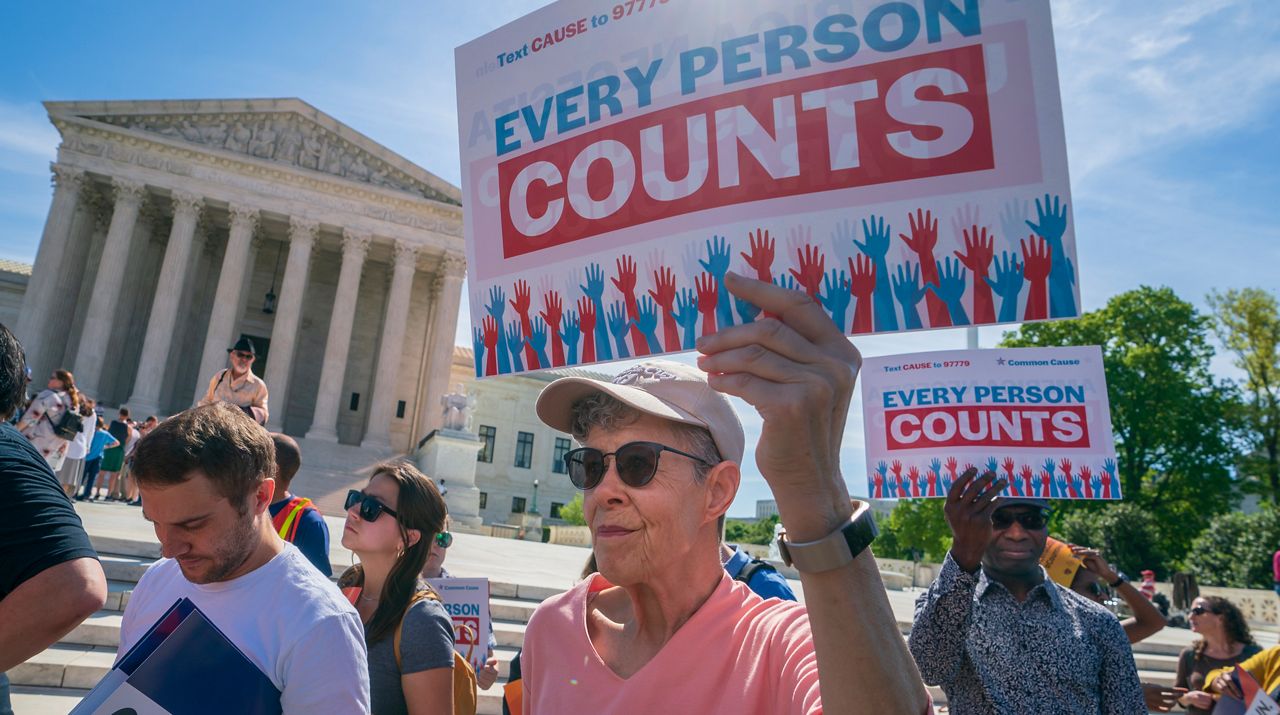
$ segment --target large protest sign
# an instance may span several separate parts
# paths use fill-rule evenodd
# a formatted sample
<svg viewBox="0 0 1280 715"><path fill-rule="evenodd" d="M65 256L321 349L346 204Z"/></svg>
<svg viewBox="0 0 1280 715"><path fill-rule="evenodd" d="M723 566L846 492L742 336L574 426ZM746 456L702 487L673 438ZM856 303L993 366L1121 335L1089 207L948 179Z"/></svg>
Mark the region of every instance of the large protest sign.
<svg viewBox="0 0 1280 715"><path fill-rule="evenodd" d="M971 464L982 471L990 470L1008 479L1007 495L1060 499L1121 499L1121 485L1118 477L1101 348L1079 347L941 351L865 359L861 374L869 496L879 499L944 497L954 480Z"/></svg>
<svg viewBox="0 0 1280 715"><path fill-rule="evenodd" d="M488 375L691 349L697 336L757 319L759 311L727 294L723 278L731 270L806 291L849 333L885 332L1075 316L1079 306L1064 138L1048 2L758 0L561 0L456 49L459 125L476 373Z"/></svg>
<svg viewBox="0 0 1280 715"><path fill-rule="evenodd" d="M487 658L488 640L491 629L491 619L489 605L490 588L486 578L440 578L428 580L440 597L453 622L455 634L455 646L458 652L469 661L477 671L484 665Z"/></svg>

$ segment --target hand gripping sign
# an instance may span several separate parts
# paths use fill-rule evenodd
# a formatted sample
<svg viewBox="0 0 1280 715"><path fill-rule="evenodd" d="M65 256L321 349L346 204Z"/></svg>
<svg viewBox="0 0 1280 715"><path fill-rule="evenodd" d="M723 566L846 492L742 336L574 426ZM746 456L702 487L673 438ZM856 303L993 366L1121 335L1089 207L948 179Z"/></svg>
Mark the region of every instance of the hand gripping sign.
<svg viewBox="0 0 1280 715"><path fill-rule="evenodd" d="M861 374L869 495L877 499L944 497L957 477L970 466L1007 478L1007 495L1060 499L1121 499L1121 493L1100 347L1076 347L945 351L865 359Z"/></svg>
<svg viewBox="0 0 1280 715"><path fill-rule="evenodd" d="M723 278L730 269L806 292L847 333L886 332L1076 316L1079 304L1064 141L1048 1L984 2L977 0L851 0L838 6L817 0L561 0L456 49L461 159L476 371L482 376L688 350L699 335L759 319L759 310L727 293Z"/></svg>

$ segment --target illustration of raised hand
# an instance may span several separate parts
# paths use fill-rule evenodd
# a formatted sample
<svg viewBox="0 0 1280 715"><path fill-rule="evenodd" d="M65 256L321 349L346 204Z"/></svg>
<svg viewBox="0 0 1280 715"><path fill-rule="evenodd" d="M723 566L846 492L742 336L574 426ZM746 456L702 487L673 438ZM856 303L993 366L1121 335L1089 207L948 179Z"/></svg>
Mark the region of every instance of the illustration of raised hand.
<svg viewBox="0 0 1280 715"><path fill-rule="evenodd" d="M531 305L531 294L529 286L525 280L521 279L515 283L515 300L511 301L511 306L518 313L524 351L524 362L529 365L531 369L536 369L538 365L536 355L527 338L531 337L531 329L529 312Z"/></svg>
<svg viewBox="0 0 1280 715"><path fill-rule="evenodd" d="M937 470L931 469L927 471L926 477L927 485L923 490L924 494L930 497L938 496L938 489L940 476Z"/></svg>
<svg viewBox="0 0 1280 715"><path fill-rule="evenodd" d="M748 266L755 270L757 279L766 282L772 282L772 274L771 267L774 259L775 247L775 241L766 229L757 229L754 234L748 233L750 253L741 253Z"/></svg>
<svg viewBox="0 0 1280 715"><path fill-rule="evenodd" d="M593 303L593 313L600 318L594 325L594 345L600 360L611 360L612 354L607 327L604 320L605 310L603 305L604 279L604 272L598 263L592 263L586 267L585 275L587 283L580 286L583 292Z"/></svg>
<svg viewBox="0 0 1280 715"><path fill-rule="evenodd" d="M819 301L818 296L825 268L825 258L819 249L815 246L810 243L797 251L799 270L790 269L790 273L815 302Z"/></svg>
<svg viewBox="0 0 1280 715"><path fill-rule="evenodd" d="M742 324L748 324L754 322L762 310L751 303L734 295L734 302L736 310Z"/></svg>
<svg viewBox="0 0 1280 715"><path fill-rule="evenodd" d="M662 352L662 347L657 338L658 310L654 300L646 294L639 302L636 324L647 346L646 354L657 354ZM637 345L637 355L641 354Z"/></svg>
<svg viewBox="0 0 1280 715"><path fill-rule="evenodd" d="M615 339L616 353L619 358L629 358L630 354L625 339L627 333L635 322L627 317L624 304L620 301L614 301L609 308L607 314L608 329Z"/></svg>
<svg viewBox="0 0 1280 715"><path fill-rule="evenodd" d="M1040 495L1044 498L1059 498L1059 492L1055 481L1054 480L1054 472L1046 470L1041 470L1040 474L1042 491Z"/></svg>
<svg viewBox="0 0 1280 715"><path fill-rule="evenodd" d="M829 273L823 277L823 292L820 296L820 302L829 312L833 321L842 332L848 332L847 311L852 298L850 280L843 270L838 271L833 268Z"/></svg>
<svg viewBox="0 0 1280 715"><path fill-rule="evenodd" d="M703 273L695 281L698 311L702 314L702 336L713 334L717 331L718 302L719 285L712 275L708 273Z"/></svg>
<svg viewBox="0 0 1280 715"><path fill-rule="evenodd" d="M1074 271L1067 259L1063 240L1067 225L1068 204L1061 202L1060 196L1045 194L1043 201L1037 197L1036 204L1037 222L1025 221L1028 227L1047 242L1051 251L1053 262L1049 280L1049 317L1073 317L1077 315L1074 296Z"/></svg>
<svg viewBox="0 0 1280 715"><path fill-rule="evenodd" d="M724 287L724 279L730 267L731 256L726 237L714 236L706 242L708 261L699 261L705 271L714 277L717 288L716 316L720 327L729 327L734 325L731 295Z"/></svg>
<svg viewBox="0 0 1280 715"><path fill-rule="evenodd" d="M1033 483L1034 473L1032 468L1029 465L1023 464L1019 473L1024 482L1024 495L1029 496L1036 495L1033 489Z"/></svg>
<svg viewBox="0 0 1280 715"><path fill-rule="evenodd" d="M699 314L697 299L692 288L685 288L678 293L675 310L670 314L683 331L682 349L689 350L694 348L697 339L696 328Z"/></svg>
<svg viewBox="0 0 1280 715"><path fill-rule="evenodd" d="M648 355L648 350L643 336L634 322L638 320L638 305L635 290L637 278L636 265L633 259L628 255L623 254L616 262L618 276L613 281L614 285L623 296L628 317L633 321L630 329L631 335L631 343L637 356Z"/></svg>
<svg viewBox="0 0 1280 715"><path fill-rule="evenodd" d="M487 316L482 320L483 338L486 351L485 374L490 375L499 374L498 352L500 348L498 344L500 330L497 323L492 316Z"/></svg>
<svg viewBox="0 0 1280 715"><path fill-rule="evenodd" d="M909 260L897 266L897 272L892 281L892 286L894 294L902 308L904 320L903 327L907 329L917 329L923 327L917 306L924 297L927 291L920 283L921 274L919 264L913 265Z"/></svg>
<svg viewBox="0 0 1280 715"><path fill-rule="evenodd" d="M649 290L649 294L661 309L663 320L664 338L663 343L666 350L671 352L679 350L681 345L676 322L672 316L676 294L676 282L673 270L667 266L654 271L654 278L655 290Z"/></svg>
<svg viewBox="0 0 1280 715"><path fill-rule="evenodd" d="M920 480L921 475L917 466L911 465L908 471L908 477L910 484L910 492L913 497L921 497Z"/></svg>
<svg viewBox="0 0 1280 715"><path fill-rule="evenodd" d="M871 259L877 276L890 276L886 261L886 256L891 240L891 228L882 217L872 216L862 221L862 226L865 242L853 241L859 250ZM895 306L889 281L879 280L875 287L873 298L874 327L876 331L892 331L898 329Z"/></svg>
<svg viewBox="0 0 1280 715"><path fill-rule="evenodd" d="M849 289L852 296L856 299L852 329L852 333L869 333L874 329L873 318L873 294L876 286L877 276L874 262L866 256L859 254L856 259L852 258L847 259L850 272L850 282Z"/></svg>
<svg viewBox="0 0 1280 715"><path fill-rule="evenodd" d="M1072 462L1067 458L1060 459L1059 467L1063 473L1063 482L1067 489L1067 494L1072 498L1078 498L1079 496L1075 484L1075 478L1072 472Z"/></svg>
<svg viewBox="0 0 1280 715"><path fill-rule="evenodd" d="M1011 252L1005 251L995 262L995 279L984 277L983 282L997 295L1001 297L1001 302L998 317L999 322L1014 322L1018 320L1017 316L1018 300L1024 280L1022 265L1018 262L1017 255Z"/></svg>
<svg viewBox="0 0 1280 715"><path fill-rule="evenodd" d="M578 344L581 336L578 312L571 310L564 315L563 324L564 328L558 334L563 343L565 352L565 364L570 366L577 365Z"/></svg>
<svg viewBox="0 0 1280 715"><path fill-rule="evenodd" d="M1048 317L1047 279L1052 265L1052 259L1050 250L1045 240L1031 236L1021 242L1024 278L1029 285L1029 292L1024 311L1024 320L1040 320Z"/></svg>
<svg viewBox="0 0 1280 715"><path fill-rule="evenodd" d="M1083 493L1084 499L1094 499L1092 484L1092 469L1087 465L1081 465L1078 473Z"/></svg>
<svg viewBox="0 0 1280 715"><path fill-rule="evenodd" d="M530 364L530 369L551 367L546 351L548 335L548 325L539 315L531 321L531 331L527 341L528 345L532 348L536 362Z"/></svg>
<svg viewBox="0 0 1280 715"><path fill-rule="evenodd" d="M594 302L585 296L580 298L578 302L579 326L582 337L582 364L589 364L596 361L596 342L597 314Z"/></svg>
<svg viewBox="0 0 1280 715"><path fill-rule="evenodd" d="M1007 239L1012 240L1013 237L1022 235L1026 230L1025 222L1029 212L1029 202L1024 199L1013 198L1004 204L1000 214L1001 234Z"/></svg>
<svg viewBox="0 0 1280 715"><path fill-rule="evenodd" d="M921 267L924 285L938 285L938 275L934 251L938 238L938 222L929 211L918 209L915 214L908 214L910 231L911 235L899 234L901 238L909 249L916 254L918 263ZM927 302L930 327L943 327L951 325L949 312L945 302L933 294L928 294Z"/></svg>
<svg viewBox="0 0 1280 715"><path fill-rule="evenodd" d="M995 316L991 290L987 282L988 271L994 254L994 235L989 235L986 228L975 225L963 231L965 252L955 251L955 255L974 275L973 309L975 322L983 324L994 322Z"/></svg>
<svg viewBox="0 0 1280 715"><path fill-rule="evenodd" d="M477 377L482 377L484 374L484 369L483 358L485 354L484 332L479 328L473 328L473 359L474 369Z"/></svg>
<svg viewBox="0 0 1280 715"><path fill-rule="evenodd" d="M966 284L966 270L960 261L947 257L936 266L940 275L938 285L928 284L926 289L943 300L948 309L951 319L951 324L958 325L969 325L969 319L964 309L962 300Z"/></svg>
<svg viewBox="0 0 1280 715"><path fill-rule="evenodd" d="M514 372L523 372L525 368L522 361L521 354L525 346L521 328L518 320L513 320L508 325L506 332L506 345L511 358L511 367Z"/></svg>
<svg viewBox="0 0 1280 715"><path fill-rule="evenodd" d="M787 290L799 290L800 287L792 276L788 274L789 275L779 275L774 277L773 284Z"/></svg>
<svg viewBox="0 0 1280 715"><path fill-rule="evenodd" d="M499 373L504 374L511 372L508 344L503 317L507 303L505 293L499 286L493 286L490 291L490 301L487 307L487 313L495 323L497 360Z"/></svg>
<svg viewBox="0 0 1280 715"><path fill-rule="evenodd" d="M558 291L550 290L543 294L544 310L539 314L551 331L551 345L552 349L551 356L553 366L558 367L565 365L565 357L560 327L563 316L563 303Z"/></svg>

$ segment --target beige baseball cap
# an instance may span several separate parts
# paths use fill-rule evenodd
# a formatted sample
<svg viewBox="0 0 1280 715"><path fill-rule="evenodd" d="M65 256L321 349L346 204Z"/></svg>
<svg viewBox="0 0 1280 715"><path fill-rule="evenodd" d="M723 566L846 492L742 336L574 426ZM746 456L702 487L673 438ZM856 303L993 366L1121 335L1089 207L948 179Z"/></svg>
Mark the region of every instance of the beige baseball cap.
<svg viewBox="0 0 1280 715"><path fill-rule="evenodd" d="M707 382L706 373L693 366L668 360L650 360L632 367L620 373L609 382L582 377L564 377L556 380L543 389L536 404L536 413L546 425L563 432L571 432L573 405L593 393L605 393L645 414L687 425L702 427L708 430L722 458L741 464L746 443L743 428L727 397L711 388Z"/></svg>

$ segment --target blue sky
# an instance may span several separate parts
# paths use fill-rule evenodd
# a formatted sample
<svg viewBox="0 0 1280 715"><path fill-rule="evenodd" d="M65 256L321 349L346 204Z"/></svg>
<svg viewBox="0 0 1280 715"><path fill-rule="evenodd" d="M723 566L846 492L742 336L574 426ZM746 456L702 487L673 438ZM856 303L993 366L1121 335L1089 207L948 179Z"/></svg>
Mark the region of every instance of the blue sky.
<svg viewBox="0 0 1280 715"><path fill-rule="evenodd" d="M1144 284L1169 286L1201 307L1209 290L1253 286L1274 290L1280 262L1280 18L1272 0L1180 0L1174 3L1119 3L1112 0L1053 0L1053 12L1072 182L1083 308L1097 308L1118 292ZM46 100L299 97L447 180L459 182L452 48L544 4L536 0L491 0L469 3L422 0L414 3L228 2L194 8L184 3L27 3L8 8L0 59L0 257L32 261L50 199L48 171L59 138L39 103ZM964 347L964 333L941 331L923 335L859 340L866 355ZM842 462L856 490L862 462L860 404L855 399ZM733 515L753 513L753 502L769 492L750 459ZM742 406L749 445L760 430L758 417ZM983 330L984 347L998 341L1000 330ZM1228 359L1218 359L1219 373L1233 375Z"/></svg>

